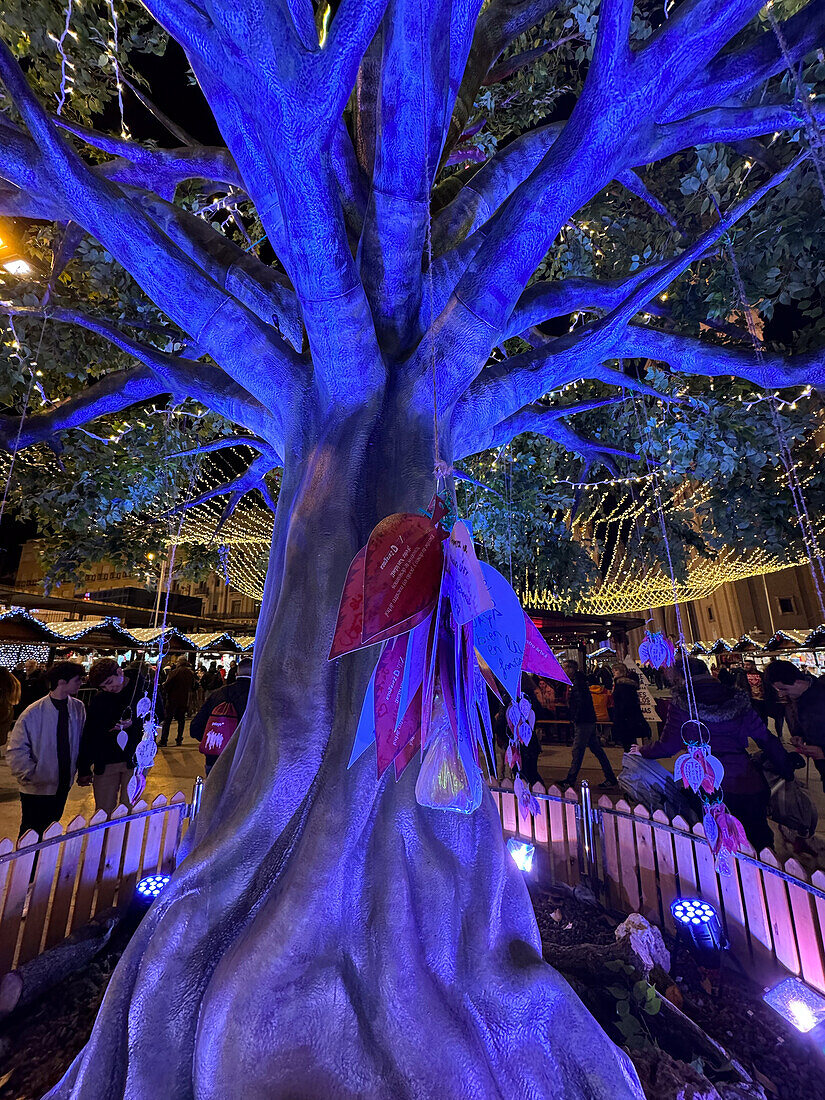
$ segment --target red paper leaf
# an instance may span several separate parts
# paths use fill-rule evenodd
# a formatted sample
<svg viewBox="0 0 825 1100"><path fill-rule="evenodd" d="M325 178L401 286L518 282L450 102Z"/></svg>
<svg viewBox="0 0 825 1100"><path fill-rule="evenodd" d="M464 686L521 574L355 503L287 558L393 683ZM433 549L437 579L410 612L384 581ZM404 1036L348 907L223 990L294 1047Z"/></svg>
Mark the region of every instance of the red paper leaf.
<svg viewBox="0 0 825 1100"><path fill-rule="evenodd" d="M395 767L396 781L400 778L406 768L414 758L420 747L421 743L421 730L419 725L412 738L398 754L395 759L394 763Z"/></svg>
<svg viewBox="0 0 825 1100"><path fill-rule="evenodd" d="M401 729L395 729L408 644L408 636L404 635L397 638L385 648L376 667L375 676L374 699L375 729L377 752L378 774L379 778L393 760L399 748L398 735Z"/></svg>
<svg viewBox="0 0 825 1100"><path fill-rule="evenodd" d="M522 667L523 671L563 683L570 684L569 679L531 618L525 612L526 638L525 650Z"/></svg>
<svg viewBox="0 0 825 1100"><path fill-rule="evenodd" d="M350 566L339 606L338 617L328 660L333 660L347 653L376 644L411 630L424 621L430 613L428 608L372 637L366 643L362 641L364 594L364 572L367 548L363 547L357 554Z"/></svg>
<svg viewBox="0 0 825 1100"><path fill-rule="evenodd" d="M372 532L366 550L364 577L364 601L362 643L370 642L418 615L428 613L434 605L439 591L443 564L442 540L444 535L427 516L404 513L397 513L380 522Z"/></svg>

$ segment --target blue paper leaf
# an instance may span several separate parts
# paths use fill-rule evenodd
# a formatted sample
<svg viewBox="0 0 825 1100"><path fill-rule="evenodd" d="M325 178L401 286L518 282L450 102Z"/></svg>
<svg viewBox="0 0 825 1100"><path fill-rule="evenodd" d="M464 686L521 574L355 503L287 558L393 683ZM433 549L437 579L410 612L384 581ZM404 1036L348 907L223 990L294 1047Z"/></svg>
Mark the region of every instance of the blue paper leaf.
<svg viewBox="0 0 825 1100"><path fill-rule="evenodd" d="M517 699L520 693L521 673L526 641L526 628L523 611L517 595L502 575L487 563L481 562L481 569L489 592L495 606L489 611L482 613L474 622L474 640L476 648L493 673L504 686L512 699Z"/></svg>
<svg viewBox="0 0 825 1100"><path fill-rule="evenodd" d="M348 766L348 770L375 740L374 697L374 687L375 671L373 671L366 692Z"/></svg>

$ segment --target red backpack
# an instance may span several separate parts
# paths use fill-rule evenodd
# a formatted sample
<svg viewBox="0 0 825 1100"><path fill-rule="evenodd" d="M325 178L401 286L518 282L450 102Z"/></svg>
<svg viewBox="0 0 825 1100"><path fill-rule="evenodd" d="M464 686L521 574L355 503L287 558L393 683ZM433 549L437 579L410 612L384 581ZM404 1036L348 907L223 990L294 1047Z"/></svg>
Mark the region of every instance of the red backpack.
<svg viewBox="0 0 825 1100"><path fill-rule="evenodd" d="M239 717L232 703L228 702L222 702L214 707L207 722L203 736L198 746L201 754L218 756L228 743L237 728L239 721Z"/></svg>

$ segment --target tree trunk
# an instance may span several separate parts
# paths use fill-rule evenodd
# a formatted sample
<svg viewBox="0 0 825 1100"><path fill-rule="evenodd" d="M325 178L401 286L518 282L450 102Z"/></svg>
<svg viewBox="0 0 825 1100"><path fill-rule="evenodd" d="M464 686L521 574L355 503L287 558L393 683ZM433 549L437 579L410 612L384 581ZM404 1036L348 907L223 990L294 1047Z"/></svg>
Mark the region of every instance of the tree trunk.
<svg viewBox="0 0 825 1100"><path fill-rule="evenodd" d="M90 1041L50 1097L104 1100L119 1098L323 1098L558 1097L622 1100L643 1096L633 1071L560 976L544 962L528 892L503 843L500 823L491 797L470 817L425 809L415 802L416 761L397 783L391 768L377 783L373 751L346 770L358 716L377 648L329 663L327 657L344 578L352 558L378 520L393 511L425 508L433 489L432 430L387 405L326 428L319 441L288 456L256 644L253 690L239 732L212 772L188 852L163 895L143 920L112 978Z"/></svg>

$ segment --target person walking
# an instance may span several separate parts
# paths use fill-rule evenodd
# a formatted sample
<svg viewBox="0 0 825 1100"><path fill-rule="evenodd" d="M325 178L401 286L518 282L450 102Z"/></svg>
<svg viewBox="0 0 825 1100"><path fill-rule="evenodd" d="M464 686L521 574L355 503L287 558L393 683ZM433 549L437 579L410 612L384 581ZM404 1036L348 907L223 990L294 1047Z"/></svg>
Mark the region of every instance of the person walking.
<svg viewBox="0 0 825 1100"><path fill-rule="evenodd" d="M78 784L84 786L92 783L96 808L110 816L119 803L131 809L126 787L133 771L135 749L143 734L143 720L135 713L137 704L147 691L146 681L136 669L124 671L115 659L103 657L94 662L89 673L88 684L98 690L89 703L78 758Z"/></svg>
<svg viewBox="0 0 825 1100"><path fill-rule="evenodd" d="M251 684L252 666L252 658L242 658L236 668L236 677L232 682L224 685L210 695L190 723L190 736L199 742L203 741L210 721L215 715L216 708L227 705L231 710L227 709L221 716L231 721L235 718L235 727L245 713ZM205 769L207 777L221 752L207 752L204 747Z"/></svg>
<svg viewBox="0 0 825 1100"><path fill-rule="evenodd" d="M85 717L85 707L75 697L82 684L85 674L83 666L73 662L62 661L54 664L48 671L49 694L29 705L17 718L8 740L6 759L18 786L21 803L21 822L19 836L31 829L41 836L48 826L61 818L76 771L81 735Z"/></svg>
<svg viewBox="0 0 825 1100"><path fill-rule="evenodd" d="M793 779L795 767L802 764L801 756L787 753L753 708L748 693L714 680L704 662L690 657L688 667L697 718L707 727L711 752L723 764L724 772L721 787L726 806L741 823L750 842L756 851L773 847L774 837L767 818L770 800L770 788L762 772L752 761L748 751L748 743L751 738L764 753L771 768L785 779ZM688 701L684 671L679 670L672 702L659 742L642 747L640 755L648 759L659 759L673 756L683 751L686 733L689 740L698 740L698 731Z"/></svg>
<svg viewBox="0 0 825 1100"><path fill-rule="evenodd" d="M765 671L765 679L775 693L778 701L783 704L793 744L801 754L813 760L825 787L825 678L815 679L788 660L776 660L769 663Z"/></svg>
<svg viewBox="0 0 825 1100"><path fill-rule="evenodd" d="M587 679L574 661L567 661L564 666L571 683L568 698L569 716L574 729L574 738L570 768L564 782L571 787L575 784L584 756L585 751L589 748L601 766L605 777L604 782L598 785L603 789L617 786L617 779L598 737L596 727L596 714Z"/></svg>
<svg viewBox="0 0 825 1100"><path fill-rule="evenodd" d="M165 712L160 742L160 746L166 746L173 721L177 721L177 730L176 745L182 745L190 693L194 684L194 673L185 656L181 655L167 677L163 689Z"/></svg>
<svg viewBox="0 0 825 1100"><path fill-rule="evenodd" d="M21 682L6 668L0 665L0 747L5 746L10 731L14 723L15 711L21 697Z"/></svg>
<svg viewBox="0 0 825 1100"><path fill-rule="evenodd" d="M643 715L639 695L639 677L632 671L621 667L617 669L613 692L613 740L622 746L626 754L639 739L647 739L651 737L651 730Z"/></svg>

